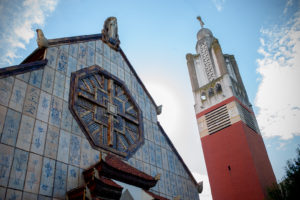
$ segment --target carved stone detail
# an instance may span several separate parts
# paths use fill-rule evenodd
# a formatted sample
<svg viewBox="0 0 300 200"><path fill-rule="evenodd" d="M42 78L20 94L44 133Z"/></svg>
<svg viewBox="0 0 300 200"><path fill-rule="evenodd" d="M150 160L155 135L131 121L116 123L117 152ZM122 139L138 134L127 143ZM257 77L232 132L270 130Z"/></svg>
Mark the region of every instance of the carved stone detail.
<svg viewBox="0 0 300 200"><path fill-rule="evenodd" d="M110 17L105 20L104 25L102 31L102 40L108 44L110 46L115 49L118 49L120 44L120 42L118 32L118 28L117 21L116 17Z"/></svg>
<svg viewBox="0 0 300 200"><path fill-rule="evenodd" d="M212 62L208 47L206 43L204 42L202 43L200 43L200 50L199 54L201 55L201 59L202 59L207 76L208 80L211 81L215 79L216 78L215 73L213 67L213 62Z"/></svg>

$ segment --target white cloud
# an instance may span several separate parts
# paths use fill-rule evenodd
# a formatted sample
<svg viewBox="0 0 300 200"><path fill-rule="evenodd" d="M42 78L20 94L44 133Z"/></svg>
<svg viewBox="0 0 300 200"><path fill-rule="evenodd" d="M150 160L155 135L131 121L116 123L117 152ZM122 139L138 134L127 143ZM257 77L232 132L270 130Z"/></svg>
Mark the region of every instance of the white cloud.
<svg viewBox="0 0 300 200"><path fill-rule="evenodd" d="M0 65L7 65L12 64L13 60L18 57L17 52L20 49L25 49L26 44L28 44L31 39L34 38L35 34L34 26L43 26L45 22L45 18L52 12L54 11L57 4L59 0L24 0L21 2L18 0L2 0L0 3L0 43Z"/></svg>
<svg viewBox="0 0 300 200"><path fill-rule="evenodd" d="M212 1L219 12L220 11L222 10L225 3L225 0L212 0Z"/></svg>
<svg viewBox="0 0 300 200"><path fill-rule="evenodd" d="M260 39L261 45L258 51L263 57L263 58L257 60L258 66L257 71L261 76L261 81L256 95L255 104L259 109L257 117L263 136L268 137L278 136L282 139L290 139L296 135L300 135L300 91L299 93L300 80L300 11L296 11L288 21L284 24L261 30L262 38Z"/></svg>
<svg viewBox="0 0 300 200"><path fill-rule="evenodd" d="M203 190L201 194L200 195L200 199L203 200L212 200L212 197L210 187L208 176L208 175L201 174L196 172L192 172L193 175L197 181L198 182L203 181Z"/></svg>
<svg viewBox="0 0 300 200"><path fill-rule="evenodd" d="M292 6L293 4L293 0L288 0L284 9L283 13L286 14L288 10L288 8Z"/></svg>

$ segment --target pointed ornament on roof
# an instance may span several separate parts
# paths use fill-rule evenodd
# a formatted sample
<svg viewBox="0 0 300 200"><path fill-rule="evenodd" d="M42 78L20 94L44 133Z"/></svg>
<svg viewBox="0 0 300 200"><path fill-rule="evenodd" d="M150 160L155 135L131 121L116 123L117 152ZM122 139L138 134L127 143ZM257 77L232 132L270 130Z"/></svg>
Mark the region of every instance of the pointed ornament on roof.
<svg viewBox="0 0 300 200"><path fill-rule="evenodd" d="M118 32L117 18L115 17L110 17L105 20L102 31L102 40L106 43L113 48L117 50L119 48L120 42Z"/></svg>
<svg viewBox="0 0 300 200"><path fill-rule="evenodd" d="M36 29L37 35L37 44L39 49L46 48L49 46L47 38L45 37L42 30L40 29Z"/></svg>
<svg viewBox="0 0 300 200"><path fill-rule="evenodd" d="M198 21L199 20L201 27L202 29L204 26L204 22L202 20L200 16L197 16Z"/></svg>

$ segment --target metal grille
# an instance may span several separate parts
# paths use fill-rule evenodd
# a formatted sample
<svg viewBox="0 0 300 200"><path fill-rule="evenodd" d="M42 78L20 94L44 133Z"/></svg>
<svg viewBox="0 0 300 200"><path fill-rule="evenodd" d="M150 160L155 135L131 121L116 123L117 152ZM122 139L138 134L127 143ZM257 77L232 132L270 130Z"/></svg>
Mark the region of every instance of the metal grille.
<svg viewBox="0 0 300 200"><path fill-rule="evenodd" d="M242 106L239 104L238 103L238 108L240 112L242 115L243 120L246 124L247 126L253 130L258 133L258 129L256 124L254 116L246 109Z"/></svg>
<svg viewBox="0 0 300 200"><path fill-rule="evenodd" d="M230 119L226 105L224 105L206 114L205 113L206 124L207 122L208 133L211 134L223 129L231 125L231 123Z"/></svg>

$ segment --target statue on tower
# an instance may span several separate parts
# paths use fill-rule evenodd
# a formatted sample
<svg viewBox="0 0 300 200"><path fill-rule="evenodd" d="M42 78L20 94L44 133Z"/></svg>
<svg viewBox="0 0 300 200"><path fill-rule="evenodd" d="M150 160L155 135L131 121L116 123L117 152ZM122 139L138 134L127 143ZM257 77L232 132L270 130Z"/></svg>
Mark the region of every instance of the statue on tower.
<svg viewBox="0 0 300 200"><path fill-rule="evenodd" d="M102 40L107 43L112 47L116 49L119 47L120 42L118 34L117 18L115 17L110 17L105 20L104 25L102 31Z"/></svg>
<svg viewBox="0 0 300 200"><path fill-rule="evenodd" d="M201 27L202 29L204 25L204 23L201 18L200 16L197 16L198 21L199 20Z"/></svg>

